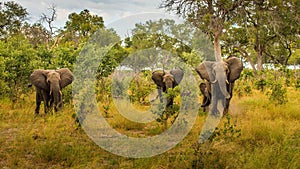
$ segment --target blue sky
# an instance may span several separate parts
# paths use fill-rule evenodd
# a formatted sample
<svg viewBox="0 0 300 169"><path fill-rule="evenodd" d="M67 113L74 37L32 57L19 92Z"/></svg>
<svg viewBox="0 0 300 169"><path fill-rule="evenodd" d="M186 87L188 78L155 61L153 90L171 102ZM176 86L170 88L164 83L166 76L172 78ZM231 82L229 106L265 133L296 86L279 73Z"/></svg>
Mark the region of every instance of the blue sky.
<svg viewBox="0 0 300 169"><path fill-rule="evenodd" d="M29 22L33 23L39 20L42 13L48 14L50 13L48 9L51 5L55 5L57 10L57 18L54 24L56 27L60 28L64 26L68 16L70 13L74 12L78 13L84 9L88 9L92 13L103 17L105 25L116 24L115 22L119 22L117 25L120 30L120 26L124 29L130 28L134 22L143 22L143 20L148 20L159 15L164 15L165 18L169 18L171 17L168 12L163 9L159 9L159 5L161 4L161 0L43 0L39 1L31 0L15 0L15 2L26 8L29 13ZM124 20L124 18L127 20L125 25L119 20ZM179 17L176 16L173 15L173 20ZM130 24L128 21L130 19Z"/></svg>

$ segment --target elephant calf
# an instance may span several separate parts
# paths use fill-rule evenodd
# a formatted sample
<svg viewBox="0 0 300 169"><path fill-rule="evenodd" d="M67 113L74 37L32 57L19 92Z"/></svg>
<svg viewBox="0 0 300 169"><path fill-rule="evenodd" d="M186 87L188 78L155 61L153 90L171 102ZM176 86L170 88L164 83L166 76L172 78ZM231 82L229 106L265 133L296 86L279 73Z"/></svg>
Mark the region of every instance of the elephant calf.
<svg viewBox="0 0 300 169"><path fill-rule="evenodd" d="M218 104L222 103L224 108L223 114L226 114L228 112L229 104L231 99L235 80L239 79L242 69L243 71L243 65L240 59L234 56L230 56L225 60L221 62L216 62L206 61L200 64L196 69L197 72L201 78L206 80L206 83L200 83L200 90L204 96L204 98L201 107L206 107L212 104L211 110L214 112L219 112Z"/></svg>
<svg viewBox="0 0 300 169"><path fill-rule="evenodd" d="M44 103L44 112L47 113L47 112L53 104L54 102L54 110L57 111L62 108L62 94L61 89L62 89L73 82L74 77L71 71L67 68L61 68L63 69L53 70L43 70L39 69L34 71L31 75L30 78L30 82L35 86L36 90L36 103L35 114L39 114L40 105L43 100Z"/></svg>
<svg viewBox="0 0 300 169"><path fill-rule="evenodd" d="M152 75L152 80L155 82L156 86L157 84L158 94L160 98L160 102L162 102L162 92L168 93L167 92L169 88L175 88L181 81L184 75L184 73L182 69L173 69L175 70L171 70L170 73L163 71L158 70L153 72ZM171 99L168 99L167 104L166 106L168 107L172 105L173 105L173 98L169 98Z"/></svg>

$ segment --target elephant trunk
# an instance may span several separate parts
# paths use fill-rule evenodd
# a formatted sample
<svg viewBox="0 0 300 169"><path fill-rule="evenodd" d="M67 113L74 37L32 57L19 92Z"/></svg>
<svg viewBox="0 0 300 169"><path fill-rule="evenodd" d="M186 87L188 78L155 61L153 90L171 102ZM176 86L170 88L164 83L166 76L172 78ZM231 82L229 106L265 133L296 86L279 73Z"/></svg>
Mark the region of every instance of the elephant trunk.
<svg viewBox="0 0 300 169"><path fill-rule="evenodd" d="M60 89L59 83L55 83L51 85L51 87L50 91L52 96L51 97L53 98L55 111L59 110L62 106L62 93Z"/></svg>
<svg viewBox="0 0 300 169"><path fill-rule="evenodd" d="M223 113L225 106L226 98L230 98L230 95L227 90L227 86L226 81L227 77L223 66L224 65L220 64L214 69L215 77L215 82L213 83L211 83L211 89L212 97L211 102L212 106L210 108L210 113L211 111L214 115L218 115L223 114Z"/></svg>
<svg viewBox="0 0 300 169"><path fill-rule="evenodd" d="M172 96L169 95L167 99L167 102L166 107L172 106L173 104L173 100ZM166 91L168 94L168 89L172 88L171 89L173 88L173 82L172 81L168 81L164 83L166 83Z"/></svg>
<svg viewBox="0 0 300 169"><path fill-rule="evenodd" d="M219 71L216 75L216 79L215 79L218 83L221 93L225 96L226 99L229 99L230 97L230 95L227 89L227 86L228 82L227 77L224 70L222 69L223 70L219 70Z"/></svg>
<svg viewBox="0 0 300 169"><path fill-rule="evenodd" d="M167 93L168 89L173 87L173 83L168 81L167 83L166 81L166 91Z"/></svg>

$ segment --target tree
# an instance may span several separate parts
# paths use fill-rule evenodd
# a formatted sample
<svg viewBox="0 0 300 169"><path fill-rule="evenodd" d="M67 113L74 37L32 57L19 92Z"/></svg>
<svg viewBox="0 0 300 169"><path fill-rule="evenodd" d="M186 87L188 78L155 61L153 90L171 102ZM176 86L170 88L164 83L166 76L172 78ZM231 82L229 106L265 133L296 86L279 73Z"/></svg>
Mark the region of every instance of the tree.
<svg viewBox="0 0 300 169"><path fill-rule="evenodd" d="M249 62L255 73L257 68L259 71L263 69L263 63L269 63L287 65L299 38L297 35L299 31L297 24L299 20L299 16L297 4L299 2L292 0L281 1L273 0L263 1L255 0L250 2L248 7L241 10L236 24L225 31L225 36L223 37L224 45L228 48L232 48L232 53L238 52Z"/></svg>
<svg viewBox="0 0 300 169"><path fill-rule="evenodd" d="M52 38L52 37L49 31L44 28L41 24L37 23L31 25L27 23L26 22L22 29L23 34L24 34L31 44L36 48L40 46L44 46L48 48L47 46L48 46Z"/></svg>
<svg viewBox="0 0 300 169"><path fill-rule="evenodd" d="M47 25L49 29L50 35L53 35L54 33L55 26L54 28L53 23L55 21L57 16L56 11L56 6L54 5L52 5L47 9L50 10L51 13L50 16L46 16L48 15L44 13L43 12L40 18L40 21L43 22L41 23L46 22Z"/></svg>
<svg viewBox="0 0 300 169"><path fill-rule="evenodd" d="M290 59L289 60L289 65L300 65L300 49L295 49L295 50L292 55Z"/></svg>
<svg viewBox="0 0 300 169"><path fill-rule="evenodd" d="M131 66L139 66L141 70L142 68L143 63L157 63L151 67L152 69L166 66L166 63L170 63L171 60L175 61L176 60L171 58L174 56L179 57L184 61L187 61L188 57L187 53L191 53L193 48L195 44L201 42L197 42L197 39L193 39L194 32L195 32L193 28L186 26L186 23L181 24L177 24L174 20L166 19L161 19L157 21L148 20L144 23L136 24L132 32L132 38L127 38L125 42L127 50L131 53L139 52L137 55L139 60L138 60L141 65L134 61L130 62L135 64ZM197 63L197 58L195 58L194 63ZM163 65L157 65L161 63ZM131 59L136 59L137 57Z"/></svg>
<svg viewBox="0 0 300 169"><path fill-rule="evenodd" d="M214 44L215 58L217 61L221 61L222 57L221 50L220 39L224 29L228 28L232 23L236 16L236 12L241 8L245 8L247 6L248 2L244 0L234 0L230 1L222 0L218 1L206 0L164 0L160 7L165 8L169 11L173 11L177 14L186 18L198 28L204 32L210 35L213 39Z"/></svg>
<svg viewBox="0 0 300 169"><path fill-rule="evenodd" d="M66 22L66 24L65 28L68 32L72 32L73 34L74 35L80 37L88 37L94 33L96 31L101 28L104 28L104 22L102 16L92 15L89 10L85 9L78 14L76 13L71 13L68 17L69 21Z"/></svg>
<svg viewBox="0 0 300 169"><path fill-rule="evenodd" d="M13 103L17 101L20 98L21 94L25 93L28 89L27 85L29 83L28 79L33 70L35 65L39 65L35 52L28 40L21 34L16 34L16 35L9 37L6 41L1 39L0 44L0 62L4 63L4 71L0 76L4 77L5 86L7 87L7 91L1 91L4 93L10 98Z"/></svg>
<svg viewBox="0 0 300 169"><path fill-rule="evenodd" d="M266 44L266 49L264 53L269 60L269 62L276 64L280 64L286 66L293 53L293 48L297 47L297 45L300 39L297 35L300 30L298 24L300 20L299 18L300 16L299 9L300 2L295 0L288 0L280 1L270 0L269 11L271 16L268 21L268 25L270 30L270 34L272 34L275 36L269 41L271 42Z"/></svg>
<svg viewBox="0 0 300 169"><path fill-rule="evenodd" d="M12 1L7 1L9 2L0 2L0 38L5 38L6 36L7 35L17 33L19 32L27 17L28 13L25 8L24 8L18 4Z"/></svg>

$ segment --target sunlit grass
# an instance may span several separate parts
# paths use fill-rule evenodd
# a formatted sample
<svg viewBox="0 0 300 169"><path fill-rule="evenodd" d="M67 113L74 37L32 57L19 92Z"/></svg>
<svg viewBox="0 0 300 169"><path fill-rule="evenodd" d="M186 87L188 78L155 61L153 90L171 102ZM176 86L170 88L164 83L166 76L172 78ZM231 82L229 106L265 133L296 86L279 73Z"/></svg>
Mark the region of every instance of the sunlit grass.
<svg viewBox="0 0 300 169"><path fill-rule="evenodd" d="M218 136L212 142L208 141L199 146L201 155L195 156L195 147L204 122L206 117L203 113L199 115L192 129L185 139L172 149L160 155L154 157L141 159L136 159L121 157L110 153L98 147L76 123L73 117L74 111L71 105L65 105L62 111L56 113L44 115L43 113L36 117L34 115L35 102L33 101L34 95L28 97L24 97L24 105L15 105L13 110L11 104L8 100L0 100L0 143L1 147L0 152L0 168L192 168L193 161L197 160L205 168L299 168L300 164L300 109L298 105L300 101L300 90L288 89L288 102L284 105L276 106L270 102L263 92L253 91L251 96L240 97L234 96L231 102L230 113L230 119L232 123L236 122L236 130L241 130L241 135L228 139L223 135ZM139 123L133 122L120 115L115 107L112 104L108 111L109 115L106 119L110 125L118 131L129 136L136 137L143 137L156 135L163 132L163 127L155 121L148 123ZM226 130L223 124L227 121L224 117L219 125L220 130ZM101 103L98 104L99 109L103 111ZM143 106L138 108L143 110Z"/></svg>

